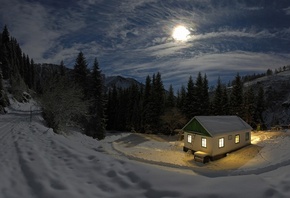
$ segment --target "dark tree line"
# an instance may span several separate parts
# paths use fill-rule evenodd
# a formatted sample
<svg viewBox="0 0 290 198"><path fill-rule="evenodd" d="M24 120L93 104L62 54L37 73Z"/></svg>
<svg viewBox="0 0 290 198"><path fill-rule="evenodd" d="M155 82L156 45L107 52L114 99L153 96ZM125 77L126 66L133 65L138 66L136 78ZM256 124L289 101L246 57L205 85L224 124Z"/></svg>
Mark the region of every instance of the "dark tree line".
<svg viewBox="0 0 290 198"><path fill-rule="evenodd" d="M165 92L160 72L151 76L147 75L146 80L145 87L133 85L127 89L123 89L114 87L108 91L107 98L108 98L107 113L108 117L107 130L113 130L134 131L152 133L163 132L161 133L171 134L175 128L180 127L185 123L182 115L176 106L176 98L172 86L170 86L169 92ZM172 122L170 115L175 115L176 124Z"/></svg>
<svg viewBox="0 0 290 198"><path fill-rule="evenodd" d="M28 86L29 88L33 89L35 86L35 65L33 59L30 59L29 56L22 52L22 51L19 44L15 38L11 37L8 31L7 26L5 26L2 33L0 45L0 57L1 67L3 75L3 79L8 80L6 79L12 80L10 79L16 78L18 81L20 77L21 78L22 78Z"/></svg>
<svg viewBox="0 0 290 198"><path fill-rule="evenodd" d="M258 125L263 124L263 119L262 114L265 109L264 93L261 87L256 95L253 88L244 87L242 80L238 73L235 78L233 86L229 87L221 83L221 79L218 78L217 84L211 96L209 92L207 76L200 73L199 72L195 80L190 76L186 87L182 86L177 92L177 97L171 85L167 93L164 89L160 72L151 77L147 76L144 87L139 87L135 85L127 89L123 89L114 87L108 91L107 96L108 100L106 113L108 117L107 130L137 131L142 132L172 134L175 128L180 128L193 117L199 115L237 115L245 120L255 128Z"/></svg>
<svg viewBox="0 0 290 198"><path fill-rule="evenodd" d="M14 97L21 102L23 99L22 95L23 91L27 91L27 88L34 89L35 85L35 67L33 59L30 59L28 55L24 54L21 49L19 44L15 38L11 37L6 25L0 35L0 112L4 111L4 107L8 106L9 102L6 91L4 89L3 84L3 80L9 82L11 86L8 91L15 96Z"/></svg>

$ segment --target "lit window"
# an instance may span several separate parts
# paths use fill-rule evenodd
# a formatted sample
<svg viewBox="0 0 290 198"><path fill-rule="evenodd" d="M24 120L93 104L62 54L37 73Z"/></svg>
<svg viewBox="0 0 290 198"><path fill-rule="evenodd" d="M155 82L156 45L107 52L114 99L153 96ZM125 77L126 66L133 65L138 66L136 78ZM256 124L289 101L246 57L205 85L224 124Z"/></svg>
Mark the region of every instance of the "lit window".
<svg viewBox="0 0 290 198"><path fill-rule="evenodd" d="M240 141L240 135L235 135L235 143L239 143Z"/></svg>
<svg viewBox="0 0 290 198"><path fill-rule="evenodd" d="M245 140L248 141L250 136L248 131L245 136Z"/></svg>
<svg viewBox="0 0 290 198"><path fill-rule="evenodd" d="M187 137L188 143L192 143L192 135L188 135Z"/></svg>
<svg viewBox="0 0 290 198"><path fill-rule="evenodd" d="M224 138L220 138L219 141L219 148L225 147L224 146Z"/></svg>
<svg viewBox="0 0 290 198"><path fill-rule="evenodd" d="M206 148L207 145L205 144L207 144L206 139L207 138L201 138L202 143L201 141L202 144L200 145L205 148Z"/></svg>

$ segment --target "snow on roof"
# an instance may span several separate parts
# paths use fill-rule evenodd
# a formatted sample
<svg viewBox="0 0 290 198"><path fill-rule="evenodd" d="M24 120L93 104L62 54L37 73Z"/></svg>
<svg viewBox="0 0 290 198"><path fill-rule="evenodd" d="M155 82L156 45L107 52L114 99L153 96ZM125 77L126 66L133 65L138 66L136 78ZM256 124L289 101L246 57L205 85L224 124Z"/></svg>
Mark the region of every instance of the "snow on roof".
<svg viewBox="0 0 290 198"><path fill-rule="evenodd" d="M232 132L238 132L247 131L252 129L252 127L239 117L237 116L195 116L194 119L196 119L207 131L211 136L215 136L215 135L227 133Z"/></svg>

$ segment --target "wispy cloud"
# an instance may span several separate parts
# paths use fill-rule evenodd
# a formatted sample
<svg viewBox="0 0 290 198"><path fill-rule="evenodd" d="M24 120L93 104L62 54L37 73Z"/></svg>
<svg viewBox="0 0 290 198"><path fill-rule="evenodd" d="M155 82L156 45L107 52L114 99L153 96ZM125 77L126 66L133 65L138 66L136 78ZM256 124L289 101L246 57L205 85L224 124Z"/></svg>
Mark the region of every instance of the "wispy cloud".
<svg viewBox="0 0 290 198"><path fill-rule="evenodd" d="M69 11L62 14L58 9L57 11L48 7L46 7L39 3L25 2L17 0L6 1L5 6L1 7L0 11L2 14L2 18L8 26L10 31L12 35L18 39L24 52L29 54L31 58L35 58L35 61L40 62L44 61L47 57L45 57L47 52L57 47L57 40L63 36L71 32L79 29L85 25L84 21L79 18L76 21L77 13L73 13Z"/></svg>
<svg viewBox="0 0 290 198"><path fill-rule="evenodd" d="M0 9L0 22L7 24L12 35L19 41L24 52L30 55L37 62L44 62L59 63L62 59L68 67L72 67L78 52L83 51L90 64L95 57L99 58L101 69L108 75L118 75L133 76L142 81L147 75L158 71L162 73L166 84L172 83L178 86L185 83L189 75L195 76L195 72L202 71L207 73L210 79L216 80L217 75L229 76L238 71L265 71L267 67L272 67L285 64L290 60L289 53L290 37L290 2L284 1L278 4L276 0L267 3L247 0L242 1L188 0L171 1L153 0L78 0L74 1L66 0L61 1L53 0L33 0L29 1L15 0L9 0L2 3ZM191 37L187 42L181 43L175 42L170 36L175 25L185 25L191 31Z"/></svg>
<svg viewBox="0 0 290 198"><path fill-rule="evenodd" d="M188 79L190 75L195 78L199 72L206 73L211 84L215 84L219 75L224 82L232 80L234 75L239 72L241 74L250 73L248 74L257 73L264 73L268 69L274 69L280 66L289 65L290 54L283 54L261 53L238 51L234 51L226 53L221 53L205 54L199 57L189 58L178 57L173 59L151 59L142 63L140 61L124 60L121 62L122 68L116 63L110 66L110 68L103 68L104 72L110 75L116 75L123 71L124 71L125 76L134 76L143 83L146 76L160 71L166 88L170 83L174 85L175 90L179 89L181 85L186 85Z"/></svg>
<svg viewBox="0 0 290 198"><path fill-rule="evenodd" d="M288 7L282 10L284 11L286 15L290 15L290 7Z"/></svg>

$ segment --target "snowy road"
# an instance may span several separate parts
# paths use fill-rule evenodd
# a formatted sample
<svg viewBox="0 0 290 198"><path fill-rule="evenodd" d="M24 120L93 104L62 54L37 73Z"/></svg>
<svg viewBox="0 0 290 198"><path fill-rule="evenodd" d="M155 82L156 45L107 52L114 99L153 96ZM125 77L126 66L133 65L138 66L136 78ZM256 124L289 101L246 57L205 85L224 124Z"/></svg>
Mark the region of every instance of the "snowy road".
<svg viewBox="0 0 290 198"><path fill-rule="evenodd" d="M192 172L177 171L177 169L168 169L129 160L120 155L111 148L111 142L117 137L111 136L100 142L92 139L79 133L73 132L68 136L54 134L51 129L45 128L39 115L34 115L31 123L29 111L17 110L11 110L7 115L0 115L0 198L16 198L20 197L37 198L58 198L68 197L73 198L82 197L115 198L146 197L150 198L169 197L252 197L290 197L290 172L289 166L278 168L274 171L258 175L251 175L211 178L198 175Z"/></svg>

